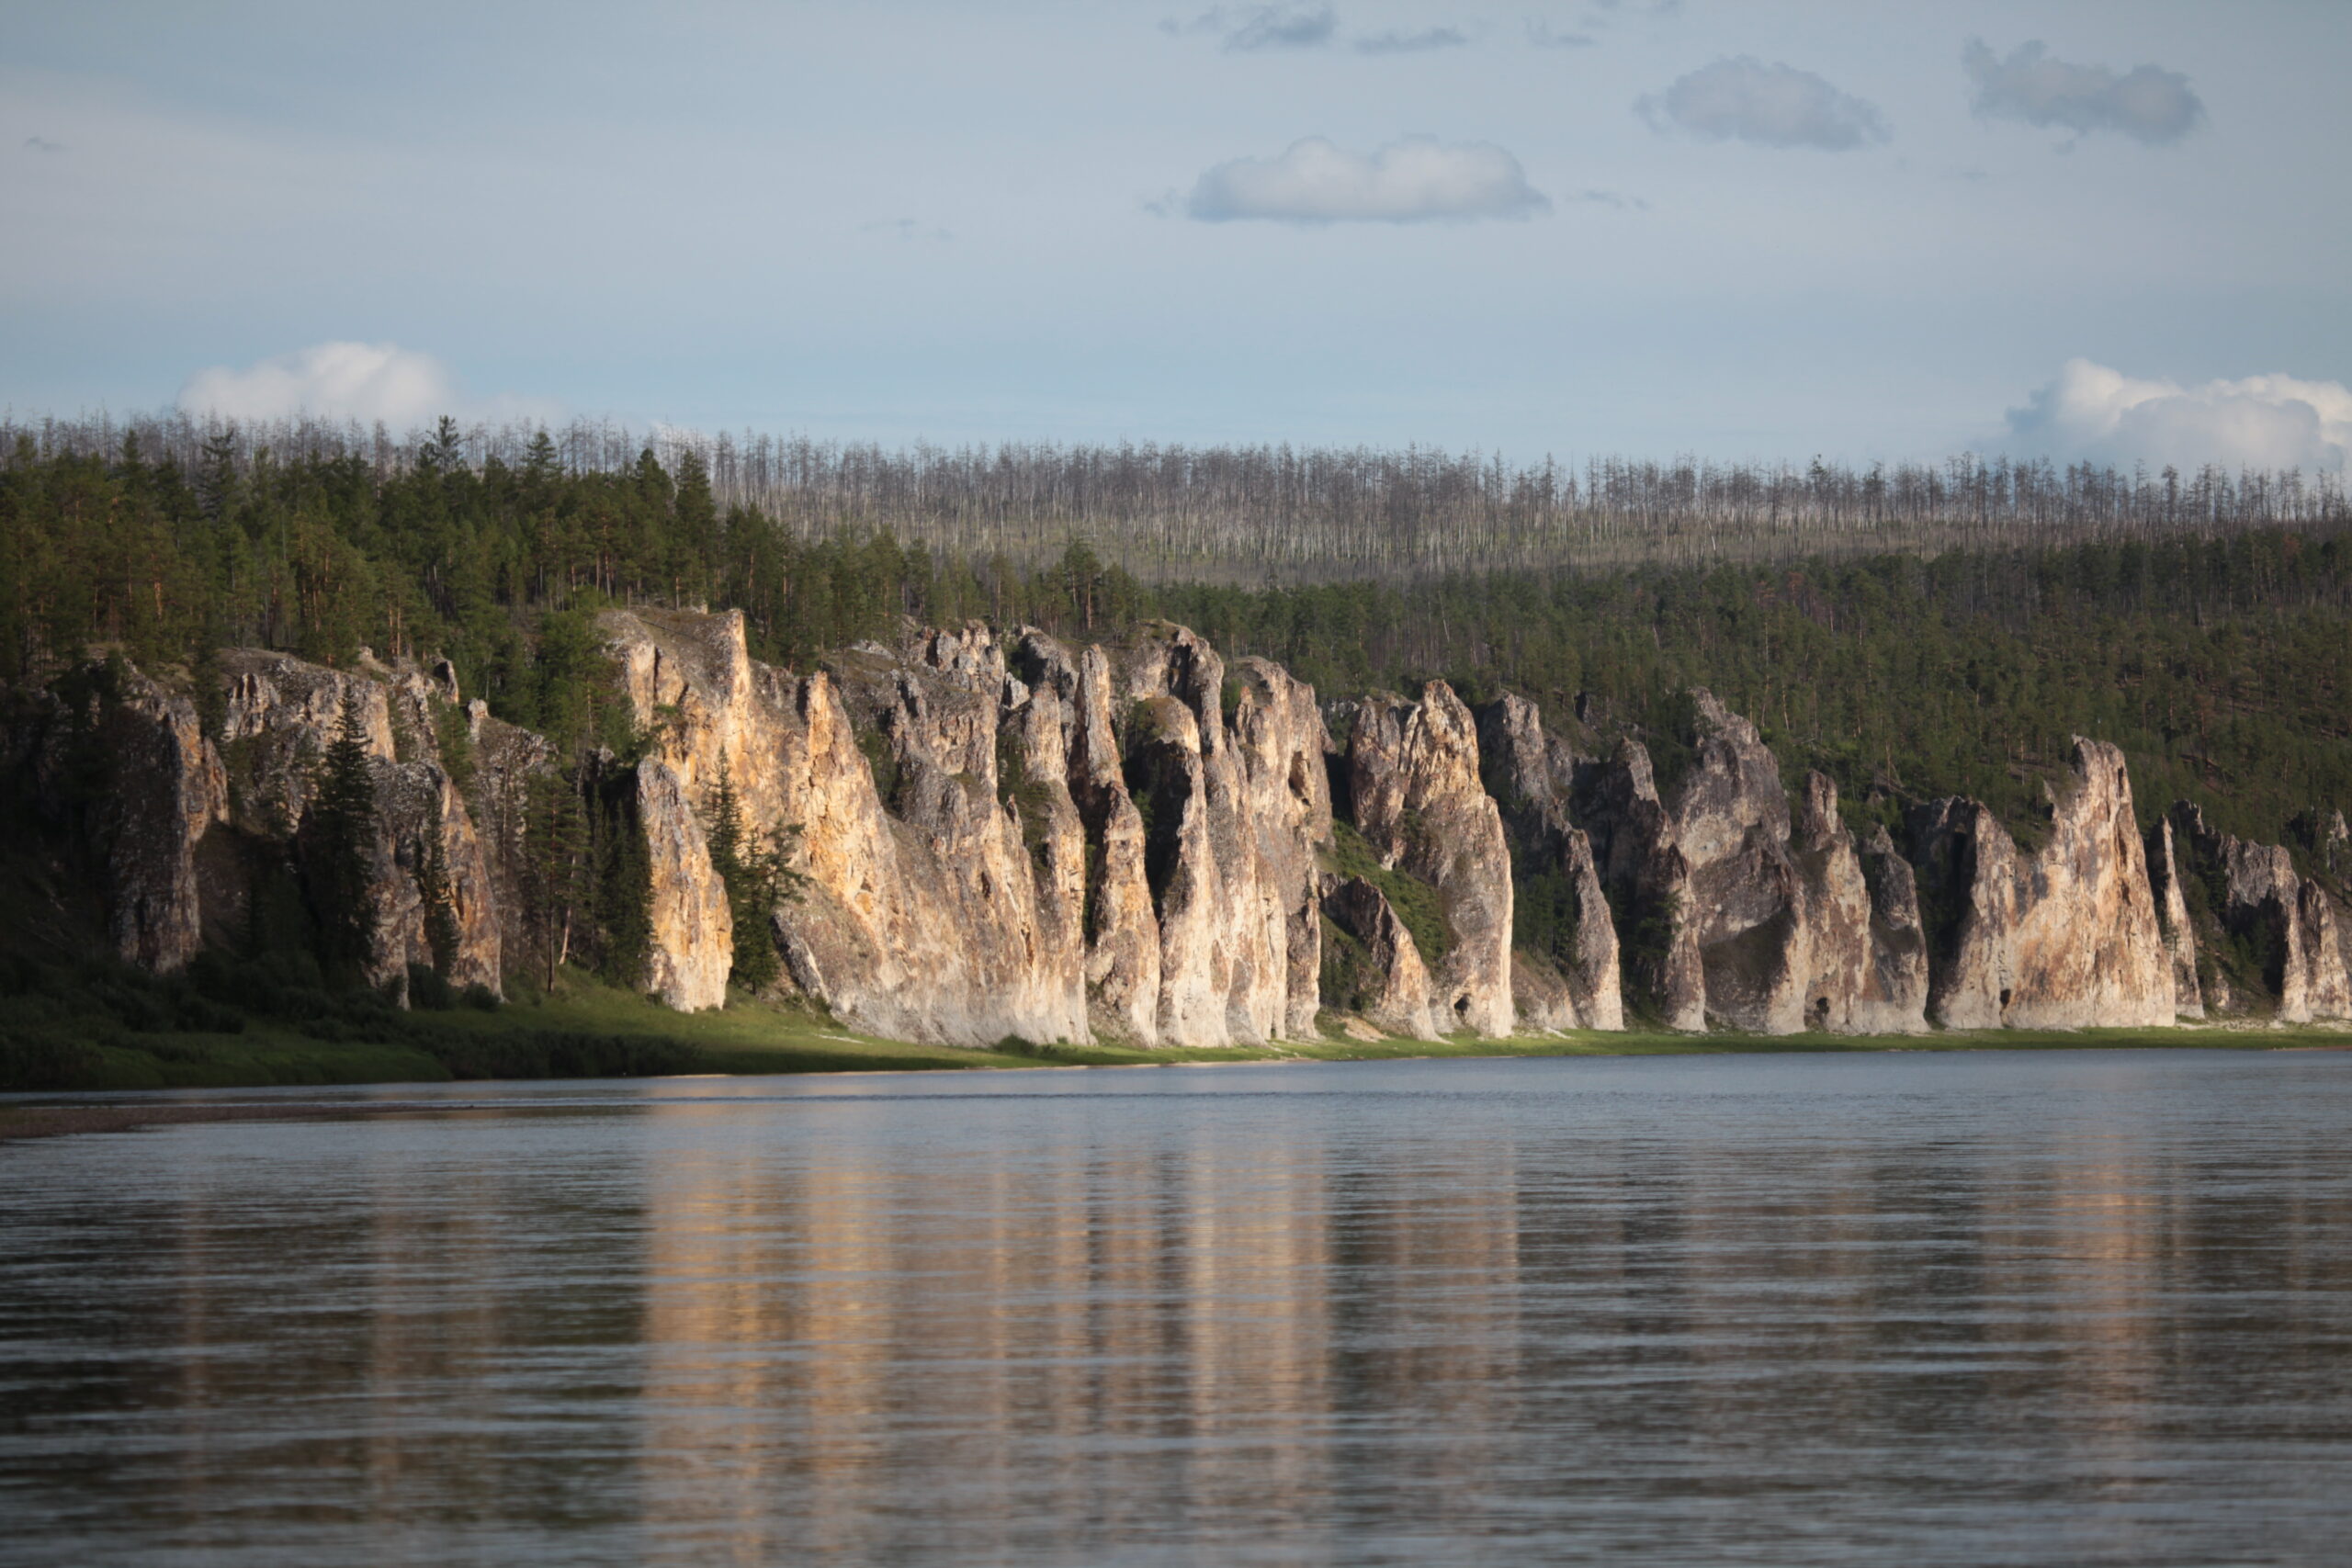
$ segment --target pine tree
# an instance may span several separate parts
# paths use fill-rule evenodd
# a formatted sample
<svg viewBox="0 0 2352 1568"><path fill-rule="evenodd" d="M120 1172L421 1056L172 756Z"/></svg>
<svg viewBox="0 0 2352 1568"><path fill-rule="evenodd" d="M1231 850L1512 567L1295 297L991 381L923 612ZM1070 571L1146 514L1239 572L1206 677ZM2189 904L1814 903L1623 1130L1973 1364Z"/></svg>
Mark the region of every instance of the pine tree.
<svg viewBox="0 0 2352 1568"><path fill-rule="evenodd" d="M526 787L522 875L524 912L534 953L539 959L546 990L552 995L558 972L568 958L579 915L593 903L592 874L585 819L578 789L571 779L552 772L533 774Z"/></svg>
<svg viewBox="0 0 2352 1568"><path fill-rule="evenodd" d="M781 973L770 920L782 888L783 869L779 853L746 826L726 755L722 750L718 778L708 807L709 826L705 836L712 866L726 889L735 936L730 984L754 993L773 985Z"/></svg>
<svg viewBox="0 0 2352 1568"><path fill-rule="evenodd" d="M334 734L316 773L316 786L302 825L303 853L322 966L332 982L358 985L378 957L378 917L373 899L374 853L379 829L372 765L355 685L346 683Z"/></svg>
<svg viewBox="0 0 2352 1568"><path fill-rule="evenodd" d="M596 895L603 972L609 981L634 988L642 984L651 945L651 882L650 863L642 834L628 805L615 797L599 813L601 846L597 863Z"/></svg>
<svg viewBox="0 0 2352 1568"><path fill-rule="evenodd" d="M444 849L441 813L437 798L430 806L424 830L415 854L415 879L422 909L424 934L435 972L446 979L454 968L461 941L454 892Z"/></svg>

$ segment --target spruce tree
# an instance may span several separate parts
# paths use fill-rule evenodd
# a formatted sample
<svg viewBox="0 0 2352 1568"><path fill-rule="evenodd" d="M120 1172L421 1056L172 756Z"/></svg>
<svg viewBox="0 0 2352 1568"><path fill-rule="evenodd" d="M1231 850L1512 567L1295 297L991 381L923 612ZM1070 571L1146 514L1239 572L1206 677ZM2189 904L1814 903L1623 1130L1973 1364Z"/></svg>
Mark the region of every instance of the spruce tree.
<svg viewBox="0 0 2352 1568"><path fill-rule="evenodd" d="M774 984L781 971L770 924L782 885L781 856L746 825L726 756L722 750L717 783L709 805L706 840L710 861L727 893L735 936L730 984L755 993Z"/></svg>
<svg viewBox="0 0 2352 1568"><path fill-rule="evenodd" d="M609 981L634 988L642 985L651 946L651 876L643 836L633 813L622 800L612 799L600 811L602 846L597 860L596 897L604 975Z"/></svg>
<svg viewBox="0 0 2352 1568"><path fill-rule="evenodd" d="M422 908L424 931L435 972L447 979L456 964L461 939L454 893L443 841L443 821L437 798L430 805L424 831L416 849L414 878Z"/></svg>
<svg viewBox="0 0 2352 1568"><path fill-rule="evenodd" d="M526 919L548 995L554 991L557 974L568 957L578 917L591 900L588 833L579 791L573 780L553 772L532 774L526 788L522 879Z"/></svg>
<svg viewBox="0 0 2352 1568"><path fill-rule="evenodd" d="M373 899L374 854L379 826L371 761L354 685L345 685L335 734L319 766L315 791L306 811L301 837L321 964L330 981L344 985L359 985L378 957L378 919Z"/></svg>

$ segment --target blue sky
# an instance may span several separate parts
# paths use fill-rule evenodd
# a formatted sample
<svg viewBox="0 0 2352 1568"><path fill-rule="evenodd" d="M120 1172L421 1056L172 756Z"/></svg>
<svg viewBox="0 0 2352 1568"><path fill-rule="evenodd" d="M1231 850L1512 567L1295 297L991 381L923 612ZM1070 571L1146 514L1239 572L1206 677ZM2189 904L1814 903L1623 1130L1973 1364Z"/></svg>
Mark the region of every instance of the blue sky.
<svg viewBox="0 0 2352 1568"><path fill-rule="evenodd" d="M1921 457L1968 448L2340 466L2352 437L2352 230L2342 151L2352 144L2352 5L1849 4L1202 5L143 5L17 7L0 43L0 400L17 414L187 406L389 418L592 415L863 439L1262 440L1742 457Z"/></svg>

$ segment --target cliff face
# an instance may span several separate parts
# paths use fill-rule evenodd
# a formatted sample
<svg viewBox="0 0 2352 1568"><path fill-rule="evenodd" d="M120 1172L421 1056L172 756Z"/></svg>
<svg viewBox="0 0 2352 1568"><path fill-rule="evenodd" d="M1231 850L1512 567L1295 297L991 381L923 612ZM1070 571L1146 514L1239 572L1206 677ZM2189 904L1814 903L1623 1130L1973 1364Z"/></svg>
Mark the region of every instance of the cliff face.
<svg viewBox="0 0 2352 1568"><path fill-rule="evenodd" d="M1589 834L1570 822L1577 768L1585 761L1568 741L1545 732L1536 704L1508 694L1479 711L1477 734L1485 786L1498 805L1513 861L1515 914L1523 907L1529 917L1518 922L1527 934L1512 953L1512 1003L1521 1023L1530 1029L1619 1031L1624 1028L1620 945Z"/></svg>
<svg viewBox="0 0 2352 1568"><path fill-rule="evenodd" d="M1532 703L1507 696L1474 714L1442 682L1346 706L1340 749L1312 689L1264 660L1227 660L1184 627L1156 625L1125 647L1072 649L1038 631L910 630L896 647L859 644L799 674L752 660L738 615L608 611L600 624L641 749L574 757L462 700L449 667L334 671L253 649L225 652L219 692L188 694L114 662L12 699L5 752L55 820L77 825L116 950L159 972L254 938L303 878L320 767L347 701L359 720L378 806L368 894L379 944L369 979L397 987L415 964L492 990L565 958L573 913L547 917L532 863L532 818L568 792L642 858L648 905L645 987L682 1010L722 1006L741 943L774 943L784 980L849 1024L885 1036L982 1045L1005 1038L1223 1045L1314 1036L1326 1004L1362 1011L1347 1027L1405 1035L1624 1027L1627 1000L1671 1028L1900 1032L1926 1027L2149 1026L2233 1002L2194 926L2257 956L2285 1020L2352 1017L2346 919L2321 877L2301 878L2290 852L2216 834L2186 805L2143 840L2120 753L2085 739L2023 849L1981 804L1951 798L1913 809L1907 859L1882 827L1858 840L1823 774L1790 790L1757 728L1702 691L1691 693L1687 732L1663 738L1680 772L1662 792L1639 732L1606 738L1585 711L1551 734ZM772 915L739 921L712 857L722 780L748 833L795 874ZM2318 867L2346 858L2339 822L2315 812L2294 829ZM1334 840L1333 788L1363 842ZM1386 870L1335 871L1367 846Z"/></svg>
<svg viewBox="0 0 2352 1568"><path fill-rule="evenodd" d="M1916 859L1928 868L1942 944L1930 1000L1931 1013L1951 1028L2076 1028L2167 1025L2175 1020L2176 992L2171 958L2161 931L2121 754L2109 745L2076 739L2071 772L2050 790L2048 841L2036 852L2023 852L1988 810L1974 801L1953 798L1921 807L1913 815Z"/></svg>
<svg viewBox="0 0 2352 1568"><path fill-rule="evenodd" d="M225 655L216 736L205 735L195 701L124 665L107 675L111 690L72 713L51 705L33 756L40 795L61 811L71 795L87 794L85 825L102 865L100 894L117 951L127 960L161 974L178 971L207 945L242 946L253 933L255 890L297 875L319 763L334 737L345 694L354 701L366 739L378 818L376 837L365 848L378 955L364 977L372 984L404 987L410 964L437 964L454 985L500 987L502 936L489 850L476 831L467 804L438 761L428 723L422 737L393 726L395 699L423 705L439 688L417 673L380 678L337 672L283 656L234 649Z"/></svg>
<svg viewBox="0 0 2352 1568"><path fill-rule="evenodd" d="M897 650L866 644L834 656L826 671L796 679L749 660L739 617L609 613L604 627L634 705L682 799L707 814L722 765L755 829L797 829L780 840L801 883L775 913L773 935L798 987L857 1027L900 1037L982 1045L1004 1038L1250 1044L1313 1030L1320 958L1314 883L1317 852L1330 838L1323 733L1311 689L1254 660L1232 671L1192 633L1170 626L1114 656L1094 648L1076 656L1040 632L1021 633L1008 650L986 627L920 634ZM656 897L708 902L716 880L687 838L651 841ZM684 976L700 936L656 919L656 967Z"/></svg>
<svg viewBox="0 0 2352 1568"><path fill-rule="evenodd" d="M452 945L442 954L451 984L502 988L505 939L491 863L495 850L477 831L468 804L442 764L431 716L432 698L455 696L454 682L382 671L382 678L335 671L283 655L237 649L223 658L228 682L219 750L226 757L230 806L225 820L242 852L204 854L207 925L223 941L246 919L254 851L300 835L316 787L315 767L335 738L344 702L351 701L366 737L379 813L369 887L379 946L370 982L403 985L409 964L436 964L427 892L446 899Z"/></svg>
<svg viewBox="0 0 2352 1568"><path fill-rule="evenodd" d="M2352 970L2347 967L2344 924L2330 896L2317 878L2305 879L2297 873L2291 852L2283 846L2256 844L2213 829L2195 805L2177 802L2164 827L2176 837L2182 857L2218 896L2215 914L2224 932L2248 945L2276 1003L2276 1017L2286 1023L2352 1017Z"/></svg>
<svg viewBox="0 0 2352 1568"><path fill-rule="evenodd" d="M1384 694L1365 701L1355 711L1345 759L1355 826L1388 866L1402 868L1437 888L1453 942L1433 971L1432 1011L1442 1029L1502 1036L1514 1028L1511 950L1514 889L1499 808L1481 784L1476 725L1468 710L1446 684L1431 682L1417 704Z"/></svg>
<svg viewBox="0 0 2352 1568"><path fill-rule="evenodd" d="M111 934L120 957L159 974L184 968L204 942L204 908L196 868L198 845L228 813L228 782L217 750L202 735L195 705L134 671L125 671L120 700L102 716L93 742L106 760L107 784L97 807L97 831L104 852Z"/></svg>
<svg viewBox="0 0 2352 1568"><path fill-rule="evenodd" d="M1625 910L1631 985L1670 1029L1697 1030L1711 1021L1753 1032L1910 1032L1923 1029L1928 967L1912 871L1882 833L1861 847L1838 816L1835 785L1823 774L1809 774L1793 812L1776 759L1750 723L1701 690L1692 694L1690 766L1662 803L1645 746L1626 739L1608 763L1579 763L1578 802L1593 836L1597 863Z"/></svg>
<svg viewBox="0 0 2352 1568"><path fill-rule="evenodd" d="M1619 926L1621 964L1626 994L1666 1028L1691 1032L1705 1028L1707 991L1698 937L1701 913L1692 897L1690 863L1680 847L1676 823L1658 796L1650 754L1640 742L1626 738L1606 761L1578 767L1577 809L1590 838L1594 864L1604 887L1613 892L1623 911Z"/></svg>
<svg viewBox="0 0 2352 1568"><path fill-rule="evenodd" d="M1359 876L1341 880L1326 903L1336 923L1362 942L1375 984L1362 1010L1368 1021L1389 1033L1426 1040L1441 1039L1430 1008L1433 987L1429 972L1407 927L1377 887Z"/></svg>
<svg viewBox="0 0 2352 1568"><path fill-rule="evenodd" d="M2173 974L2176 1015L2199 1019L2205 1017L2205 998L2199 971L2196 940L2184 888L2172 819L2166 816L2145 838L2146 856L2157 918ZM2226 1004L2225 993L2215 1005Z"/></svg>

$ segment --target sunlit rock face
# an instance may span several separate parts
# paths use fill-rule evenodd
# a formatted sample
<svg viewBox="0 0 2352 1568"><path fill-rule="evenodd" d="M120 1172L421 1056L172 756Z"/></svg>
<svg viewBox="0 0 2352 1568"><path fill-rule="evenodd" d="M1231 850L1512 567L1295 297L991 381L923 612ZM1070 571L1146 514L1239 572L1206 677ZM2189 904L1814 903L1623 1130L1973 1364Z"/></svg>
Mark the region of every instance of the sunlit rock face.
<svg viewBox="0 0 2352 1568"><path fill-rule="evenodd" d="M739 617L614 612L603 623L639 723L686 799L707 815L723 763L749 823L774 831L801 881L775 914L774 933L794 983L846 1021L885 1035L968 1044L1106 1038L1146 1045L1255 1043L1313 1032L1320 957L1315 882L1330 834L1323 726L1310 688L1259 660L1231 670L1189 630L1164 626L1125 649L1073 651L1034 629L1001 641L985 626L910 633L899 648L852 647L807 677L790 677L748 659ZM650 840L657 887L702 876L685 842ZM666 936L657 919L656 964L687 973L686 928Z"/></svg>
<svg viewBox="0 0 2352 1568"><path fill-rule="evenodd" d="M1313 689L1264 660L1244 660L1230 668L1188 628L1159 624L1129 648L1111 654L1111 680L1122 754L1122 781L1144 827L1144 874L1159 936L1156 1033L1163 1043L1252 1043L1313 1033L1321 956L1318 858L1329 849L1331 832L1325 730Z"/></svg>
<svg viewBox="0 0 2352 1568"><path fill-rule="evenodd" d="M1383 859L1435 886L1454 940L1434 968L1432 1011L1441 1029L1487 1035L1508 1035L1514 1027L1511 945L1514 914L1510 859L1498 807L1483 786L1475 721L1445 682L1427 683L1418 703L1383 694L1356 706L1345 760L1355 826Z"/></svg>
<svg viewBox="0 0 2352 1568"><path fill-rule="evenodd" d="M681 1010L723 1006L740 942L774 942L790 991L874 1034L973 1045L1023 1040L1249 1045L1317 1033L1328 921L1349 939L1332 958L1370 1024L1401 1036L1623 1027L1630 1010L1672 1028L1902 1033L1926 1027L2147 1026L2231 1003L2192 927L2205 910L2276 957L2265 977L2285 1020L2352 1017L2346 919L2321 874L2302 878L2290 852L2218 835L2188 806L2142 837L2120 752L2083 739L2023 846L1978 802L1950 798L1912 810L1907 857L1878 825L1858 837L1824 774L1788 786L1757 728L1702 691L1689 694L1687 730L1651 738L1678 772L1662 790L1639 730L1602 740L1583 708L1554 735L1532 703L1506 696L1473 714L1444 683L1338 706L1342 749L1313 689L1266 660L1227 660L1189 629L1159 623L1123 645L1072 647L1036 630L907 629L793 673L751 660L740 615L630 610L601 617L616 695L641 741L575 757L463 700L448 665L335 671L268 651L227 650L214 693L162 683L116 661L13 698L6 745L56 820L80 823L112 942L132 963L170 972L208 945L241 945L300 881L320 768L347 702L362 732L379 809L368 891L379 942L368 978L396 991L415 964L496 990L562 956L526 919L532 793L562 779L646 848L651 934L643 987ZM795 874L771 918L740 930L710 850L722 778L750 830ZM1368 847L1400 880L1340 875L1332 790ZM2347 856L2335 820L2313 812L2294 829L2318 868ZM1413 939L1435 908L1445 939L1425 953Z"/></svg>
<svg viewBox="0 0 2352 1568"><path fill-rule="evenodd" d="M981 1045L1012 1035L1041 1042L1088 1038L1075 922L1069 916L1079 877L1067 792L1035 783L1028 744L1049 728L1021 717L1008 688L1001 651L985 628L927 634L898 651L864 644L837 655L829 670L794 678L748 658L741 616L608 612L602 625L650 752L695 812L709 813L723 770L749 828L780 848L801 882L775 911L772 931L729 931L723 962L707 962L697 944L716 942L717 920L662 922L663 887L675 886L679 909L725 906L702 838L681 831L647 837L656 893L655 970L690 977L700 999L715 969L720 995L735 942L775 941L794 982L850 1024L892 1037Z"/></svg>
<svg viewBox="0 0 2352 1568"><path fill-rule="evenodd" d="M2288 1023L2352 1017L2352 974L2347 974L2345 920L2320 879L2301 877L2287 847L2252 843L2211 828L2199 807L2186 801L2176 804L2165 826L2174 832L2184 875L2201 875L2222 931L2251 944L2276 1002L2278 1019ZM2318 854L2331 847L2324 838Z"/></svg>
<svg viewBox="0 0 2352 1568"><path fill-rule="evenodd" d="M640 760L635 773L637 822L647 844L649 874L647 914L650 932L644 987L668 1006L684 1012L724 1006L736 935L727 892L710 862L707 839L678 773L662 759L650 756Z"/></svg>
<svg viewBox="0 0 2352 1568"><path fill-rule="evenodd" d="M1498 804L1517 873L1515 913L1535 900L1542 920L1519 922L1543 938L1541 950L1518 945L1512 958L1512 1001L1521 1025L1535 1030L1622 1030L1623 1015L1619 942L1588 833L1570 823L1578 757L1567 741L1545 732L1537 705L1519 695L1506 695L1478 712L1478 739L1485 786Z"/></svg>
<svg viewBox="0 0 2352 1568"><path fill-rule="evenodd" d="M2049 788L2047 840L2037 851L2022 852L1988 809L1973 801L1955 797L1917 807L1911 816L1915 861L1921 865L1937 949L1930 1013L1951 1028L2078 1028L2169 1025L2177 1009L2172 958L2161 930L2122 755L2115 747L2077 738L2069 771Z"/></svg>

